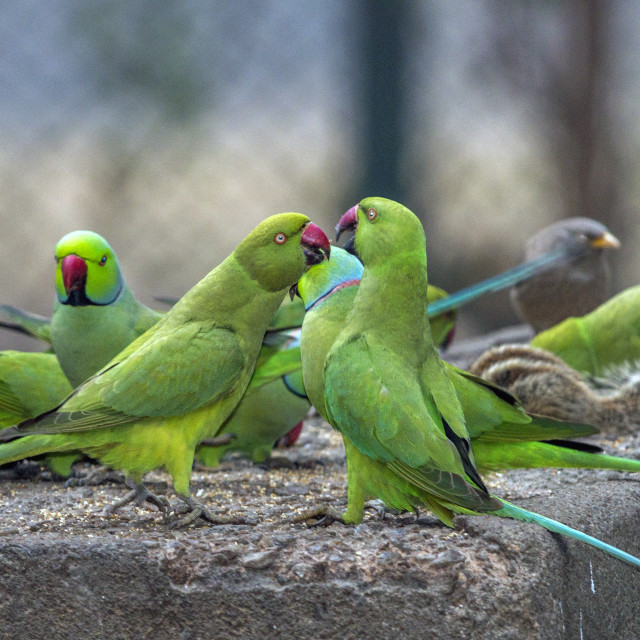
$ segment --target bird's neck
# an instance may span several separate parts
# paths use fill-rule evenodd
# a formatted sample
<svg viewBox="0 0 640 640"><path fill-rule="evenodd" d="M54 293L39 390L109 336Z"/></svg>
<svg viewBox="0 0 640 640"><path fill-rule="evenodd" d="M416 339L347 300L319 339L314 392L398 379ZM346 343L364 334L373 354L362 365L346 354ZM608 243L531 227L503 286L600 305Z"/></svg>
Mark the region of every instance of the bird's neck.
<svg viewBox="0 0 640 640"><path fill-rule="evenodd" d="M174 307L176 319L181 322L187 320L214 321L219 317L224 319L224 324L235 325L240 331L245 329L252 334L261 330L261 337L284 297L286 290L274 291L267 291L251 278L248 272L238 264L232 254L221 263L182 297Z"/></svg>
<svg viewBox="0 0 640 640"><path fill-rule="evenodd" d="M434 349L427 314L427 288L428 284L426 264L420 260L403 258L386 261L384 265L366 268L354 304L353 323L359 331L378 335L384 343L406 358L420 362L425 358L427 353Z"/></svg>

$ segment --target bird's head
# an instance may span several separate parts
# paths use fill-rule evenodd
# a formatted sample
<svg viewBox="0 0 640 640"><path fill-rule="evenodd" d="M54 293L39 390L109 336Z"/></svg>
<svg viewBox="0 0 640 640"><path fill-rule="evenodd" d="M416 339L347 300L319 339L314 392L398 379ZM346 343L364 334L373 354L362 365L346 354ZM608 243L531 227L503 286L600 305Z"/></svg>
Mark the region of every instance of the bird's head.
<svg viewBox="0 0 640 640"><path fill-rule="evenodd" d="M569 259L574 259L583 255L600 254L603 249L616 249L620 247L620 241L601 223L593 219L581 217L575 217L562 220L548 226L533 236L527 244L526 255L529 260L549 251L563 250Z"/></svg>
<svg viewBox="0 0 640 640"><path fill-rule="evenodd" d="M380 197L370 197L364 199L358 204L348 210L341 218L336 228L337 238L345 231L354 231L354 248L366 267L387 261L390 257L402 253L414 253L422 258L426 254L424 230L419 220L409 209L394 201Z"/></svg>
<svg viewBox="0 0 640 640"><path fill-rule="evenodd" d="M297 294L303 299L306 311L317 302L340 288L359 284L363 271L363 265L356 257L340 247L332 247L331 261L325 261L310 267L307 272L303 274L298 283L291 288L292 295Z"/></svg>
<svg viewBox="0 0 640 640"><path fill-rule="evenodd" d="M271 291L286 289L299 279L307 267L320 263L329 258L331 251L330 242L325 233L306 216L298 213L283 213L271 216L260 223L236 248L233 254L237 260L264 289Z"/></svg>
<svg viewBox="0 0 640 640"><path fill-rule="evenodd" d="M115 301L122 291L123 280L116 254L105 239L97 233L81 230L66 234L57 244L55 253L56 267L56 290L58 301L62 304L74 306L107 305Z"/></svg>

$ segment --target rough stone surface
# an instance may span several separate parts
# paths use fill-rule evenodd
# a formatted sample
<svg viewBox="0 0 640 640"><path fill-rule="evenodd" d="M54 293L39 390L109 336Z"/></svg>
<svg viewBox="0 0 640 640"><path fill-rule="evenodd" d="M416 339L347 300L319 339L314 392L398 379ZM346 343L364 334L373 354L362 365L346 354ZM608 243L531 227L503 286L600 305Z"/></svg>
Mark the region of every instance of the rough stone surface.
<svg viewBox="0 0 640 640"><path fill-rule="evenodd" d="M221 513L240 513L256 525L201 527L171 532L156 512L130 506L113 516L102 515L105 506L124 494L125 488L116 484L68 488L38 471L33 478L0 481L0 638L110 638L196 639L213 638L462 638L485 639L640 638L640 571L576 542L564 540L535 526L491 517L458 517L455 531L443 527L429 514L386 515L384 520L372 509L362 525L309 528L289 522L293 515L329 501L340 509L346 502L345 468L340 437L316 420L309 420L299 445L285 454L295 466L268 470L238 459L223 464L217 471L195 470L191 487L200 500ZM556 518L639 555L640 485L631 474L578 471L521 471L487 477L495 492L514 502ZM151 474L149 488L172 498L166 476ZM616 442L625 455L640 456L640 437Z"/></svg>

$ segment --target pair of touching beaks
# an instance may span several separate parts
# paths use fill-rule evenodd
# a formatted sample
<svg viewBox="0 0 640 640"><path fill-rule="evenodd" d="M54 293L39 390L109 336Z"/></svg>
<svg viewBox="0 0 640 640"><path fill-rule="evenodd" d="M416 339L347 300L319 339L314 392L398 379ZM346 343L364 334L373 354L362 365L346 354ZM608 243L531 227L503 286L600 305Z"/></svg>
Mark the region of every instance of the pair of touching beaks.
<svg viewBox="0 0 640 640"><path fill-rule="evenodd" d="M308 264L313 265L322 262L325 258L330 260L330 252L331 244L323 230L314 223L310 222L305 229L300 240L305 246L305 254L309 256ZM341 217L336 228L336 242L343 232L349 230L354 230L357 225L357 215L358 205L354 205Z"/></svg>

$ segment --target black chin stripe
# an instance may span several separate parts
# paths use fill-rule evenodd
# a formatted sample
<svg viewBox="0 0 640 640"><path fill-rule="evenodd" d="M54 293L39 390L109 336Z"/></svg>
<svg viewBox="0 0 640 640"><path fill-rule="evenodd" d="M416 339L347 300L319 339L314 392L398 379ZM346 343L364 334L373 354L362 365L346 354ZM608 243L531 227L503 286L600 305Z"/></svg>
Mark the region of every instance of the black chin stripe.
<svg viewBox="0 0 640 640"><path fill-rule="evenodd" d="M99 303L91 301L86 295L84 289L80 290L72 290L66 301L62 302L63 304L76 307L85 306L107 306L113 303L117 299L120 294L121 289L112 301L104 303Z"/></svg>

